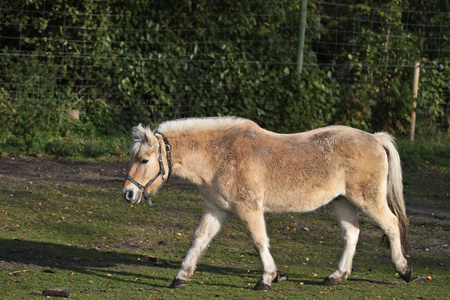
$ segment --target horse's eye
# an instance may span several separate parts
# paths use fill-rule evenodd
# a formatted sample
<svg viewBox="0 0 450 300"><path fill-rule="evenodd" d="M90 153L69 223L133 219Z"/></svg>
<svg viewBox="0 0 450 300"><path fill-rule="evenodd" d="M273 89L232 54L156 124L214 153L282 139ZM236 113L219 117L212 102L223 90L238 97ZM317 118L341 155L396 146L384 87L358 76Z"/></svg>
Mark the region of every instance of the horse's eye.
<svg viewBox="0 0 450 300"><path fill-rule="evenodd" d="M150 161L146 159L142 159L141 162L141 164L146 164Z"/></svg>

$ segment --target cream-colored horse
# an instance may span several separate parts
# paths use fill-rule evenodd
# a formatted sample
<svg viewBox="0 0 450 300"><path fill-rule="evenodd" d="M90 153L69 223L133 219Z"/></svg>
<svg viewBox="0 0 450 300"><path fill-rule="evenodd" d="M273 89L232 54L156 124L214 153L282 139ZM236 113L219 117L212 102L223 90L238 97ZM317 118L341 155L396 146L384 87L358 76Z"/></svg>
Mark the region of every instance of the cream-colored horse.
<svg viewBox="0 0 450 300"><path fill-rule="evenodd" d="M392 260L398 273L406 282L411 280L412 272L402 252L407 243L406 228L408 224L403 197L400 159L391 136L385 133L371 134L344 126L332 126L296 134L278 134L262 129L252 121L233 117L186 119L164 122L154 132L140 125L133 128L131 148L131 167L123 188L123 198L132 203L137 203L156 191L171 174L188 180L198 186L205 205L203 216L193 236L190 247L171 286L176 287L185 285L195 269L200 255L231 213L236 214L248 230L253 243L261 258L264 270L261 278L254 289L268 290L277 275L276 265L269 251L269 244L264 217L264 212L308 212L332 202L340 225L343 231L344 249L337 269L324 280L325 285L336 285L350 275L359 233L357 210L361 210L383 230L386 241L392 252Z"/></svg>

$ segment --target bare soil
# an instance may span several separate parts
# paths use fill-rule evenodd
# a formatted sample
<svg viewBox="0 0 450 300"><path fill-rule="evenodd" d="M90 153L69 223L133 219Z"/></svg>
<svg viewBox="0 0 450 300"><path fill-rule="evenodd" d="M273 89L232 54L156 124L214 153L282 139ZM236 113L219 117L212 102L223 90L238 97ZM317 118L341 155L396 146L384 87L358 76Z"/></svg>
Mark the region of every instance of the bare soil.
<svg viewBox="0 0 450 300"><path fill-rule="evenodd" d="M24 158L8 157L6 158L0 158L0 178L11 179L9 180L43 181L59 183L67 183L88 184L106 187L116 186L122 182L128 169L129 162L85 162L63 161L34 158Z"/></svg>

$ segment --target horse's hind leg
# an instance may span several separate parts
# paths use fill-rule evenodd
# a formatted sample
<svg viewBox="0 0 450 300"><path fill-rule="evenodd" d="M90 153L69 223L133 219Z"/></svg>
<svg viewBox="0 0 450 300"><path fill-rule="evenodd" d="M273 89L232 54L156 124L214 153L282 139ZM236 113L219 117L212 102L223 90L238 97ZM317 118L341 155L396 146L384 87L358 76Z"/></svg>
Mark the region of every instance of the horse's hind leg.
<svg viewBox="0 0 450 300"><path fill-rule="evenodd" d="M210 208L206 207L199 225L194 233L189 250L182 263L178 273L177 274L170 287L174 288L186 285L189 278L195 270L198 259L200 255L208 245L214 236L218 233L229 214L226 212L219 209L213 210Z"/></svg>
<svg viewBox="0 0 450 300"><path fill-rule="evenodd" d="M337 269L324 280L324 285L338 285L341 280L346 280L351 273L352 267L352 263L355 252L356 246L359 236L359 228L357 212L357 207L351 203L344 197L340 197L333 202L336 215L339 223L342 229L342 234L344 242L344 248Z"/></svg>
<svg viewBox="0 0 450 300"><path fill-rule="evenodd" d="M269 239L267 235L265 222L263 212L258 210L247 211L246 209L242 209L242 211L236 211L236 213L243 223L249 232L254 246L259 253L263 266L263 274L257 285L253 288L256 290L262 290L266 291L270 289L272 282L276 276L276 267L275 262L269 250Z"/></svg>
<svg viewBox="0 0 450 300"><path fill-rule="evenodd" d="M387 202L386 195L387 194L385 189L373 190L369 193L370 197L364 197L363 193L358 193L356 188L350 194L351 201L357 205L374 223L380 227L389 239L392 260L399 275L406 281L410 281L412 278L412 271L403 255L401 243L401 235L399 223L399 219L395 215L390 209Z"/></svg>
<svg viewBox="0 0 450 300"><path fill-rule="evenodd" d="M391 257L395 267L400 276L407 282L412 279L412 269L408 266L407 261L403 255L401 243L400 230L399 226L398 219L391 211L388 206L385 200L378 202L374 209L362 209L383 231L387 236L389 240L389 244L391 251Z"/></svg>

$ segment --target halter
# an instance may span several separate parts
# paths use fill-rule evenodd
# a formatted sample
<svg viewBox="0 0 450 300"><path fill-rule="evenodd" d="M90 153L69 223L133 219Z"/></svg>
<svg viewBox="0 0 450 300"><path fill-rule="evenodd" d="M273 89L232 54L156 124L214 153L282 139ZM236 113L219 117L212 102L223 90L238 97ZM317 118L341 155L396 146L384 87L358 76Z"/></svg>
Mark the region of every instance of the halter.
<svg viewBox="0 0 450 300"><path fill-rule="evenodd" d="M154 182L161 175L163 182L167 183L170 179L172 163L171 162L171 147L166 137L159 133L155 133L161 135L163 142L165 143L166 157L168 164L168 174L166 180L164 177L166 173L163 162L163 156L161 152L161 145L159 145L158 153L159 171L145 186L141 184L135 180L127 173L125 178L135 185L141 190L142 190L145 196L145 200L148 201L149 205L152 205L151 198L148 193L147 190Z"/></svg>

